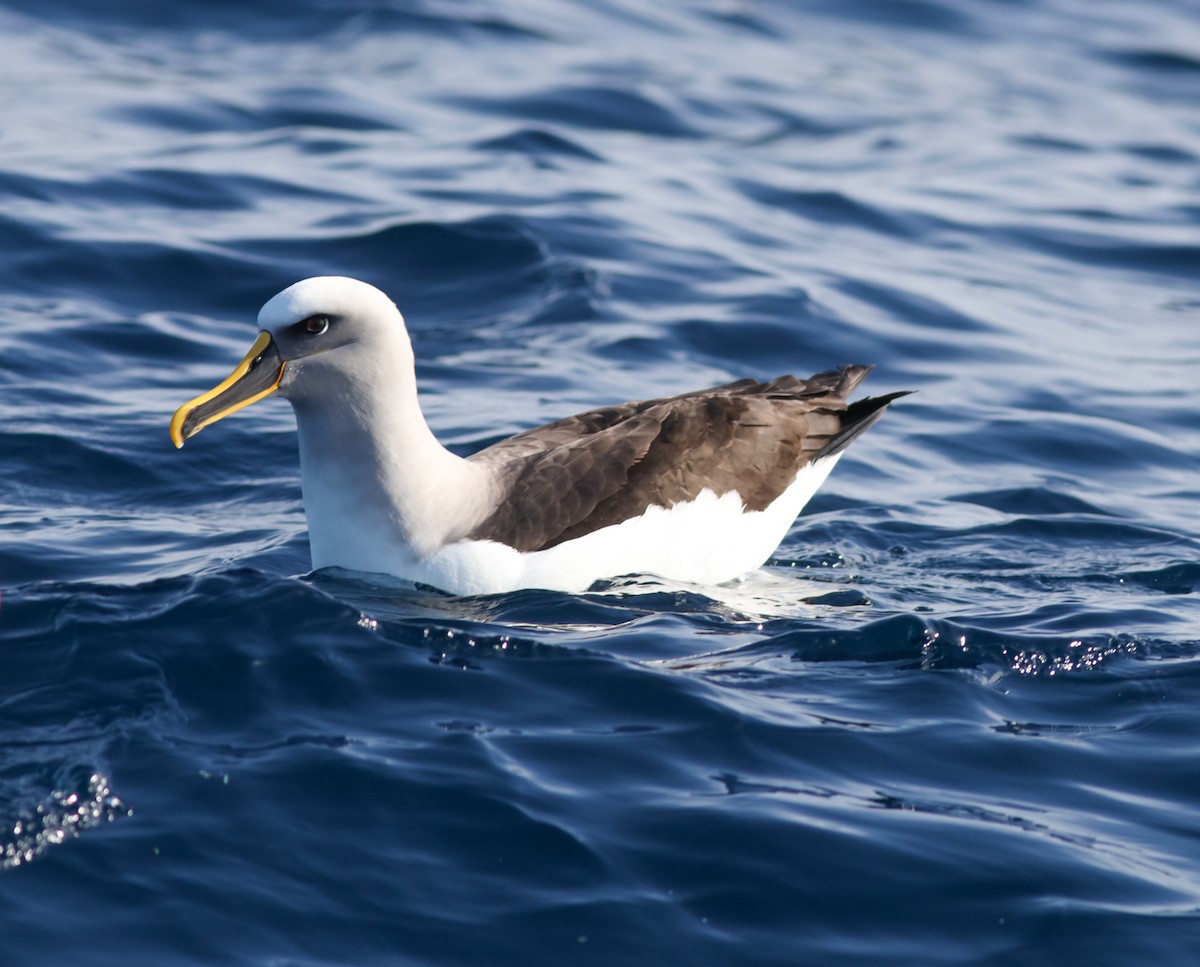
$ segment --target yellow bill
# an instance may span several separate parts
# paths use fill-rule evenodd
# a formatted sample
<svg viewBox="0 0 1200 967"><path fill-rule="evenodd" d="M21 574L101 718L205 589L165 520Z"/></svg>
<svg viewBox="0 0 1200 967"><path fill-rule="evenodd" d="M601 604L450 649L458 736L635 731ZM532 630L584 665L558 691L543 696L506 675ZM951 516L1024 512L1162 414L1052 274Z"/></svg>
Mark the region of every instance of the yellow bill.
<svg viewBox="0 0 1200 967"><path fill-rule="evenodd" d="M205 427L269 395L277 389L286 367L270 334L264 331L260 333L250 350L227 378L214 388L184 404L175 413L170 424L170 436L176 447L182 447L185 441Z"/></svg>

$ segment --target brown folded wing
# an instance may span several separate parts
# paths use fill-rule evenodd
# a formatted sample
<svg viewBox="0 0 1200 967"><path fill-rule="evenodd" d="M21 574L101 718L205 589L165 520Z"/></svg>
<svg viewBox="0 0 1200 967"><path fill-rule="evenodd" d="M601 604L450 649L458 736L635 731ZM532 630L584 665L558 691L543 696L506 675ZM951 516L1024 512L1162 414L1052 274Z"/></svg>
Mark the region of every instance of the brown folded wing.
<svg viewBox="0 0 1200 967"><path fill-rule="evenodd" d="M845 396L870 372L870 366L847 366L802 380L787 375L766 383L744 380L707 390L589 411L519 434L475 454L470 460L493 466L505 494L494 512L467 535L469 539L498 541L524 552L544 549L642 514L650 506L668 507L695 499L704 488L722 495L736 490L748 510L763 510L788 488L800 469L818 457L835 454L878 418L895 394L846 405Z"/></svg>

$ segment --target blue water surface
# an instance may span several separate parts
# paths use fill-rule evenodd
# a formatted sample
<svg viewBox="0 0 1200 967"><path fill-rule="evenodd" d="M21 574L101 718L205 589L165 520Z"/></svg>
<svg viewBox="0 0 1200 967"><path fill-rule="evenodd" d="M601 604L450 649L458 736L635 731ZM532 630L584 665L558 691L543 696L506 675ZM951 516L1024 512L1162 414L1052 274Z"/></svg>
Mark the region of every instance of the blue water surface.
<svg viewBox="0 0 1200 967"><path fill-rule="evenodd" d="M596 0L257 0L253 2L0 0L0 803L0 962L6 965L704 965L1195 964L1200 945L1200 13L1193 0ZM458 452L590 406L850 362L876 363L871 393L913 389L848 454L764 571L726 590L626 578L578 595L533 591L473 600L310 573L291 409L271 399L218 425L177 453L166 436L171 411L224 376L252 342L258 306L284 285L313 274L353 274L389 291L409 319L429 423Z"/></svg>

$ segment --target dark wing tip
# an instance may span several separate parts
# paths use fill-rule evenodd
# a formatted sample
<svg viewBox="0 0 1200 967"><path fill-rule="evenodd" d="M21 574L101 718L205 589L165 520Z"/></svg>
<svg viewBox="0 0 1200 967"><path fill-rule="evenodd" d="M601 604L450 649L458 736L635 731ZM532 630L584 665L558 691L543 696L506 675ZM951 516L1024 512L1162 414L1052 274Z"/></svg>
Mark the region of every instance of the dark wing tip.
<svg viewBox="0 0 1200 967"><path fill-rule="evenodd" d="M880 419L890 403L897 399L909 395L915 391L899 391L877 397L869 397L858 400L848 406L842 418L842 429L812 458L815 460L839 454L855 440Z"/></svg>

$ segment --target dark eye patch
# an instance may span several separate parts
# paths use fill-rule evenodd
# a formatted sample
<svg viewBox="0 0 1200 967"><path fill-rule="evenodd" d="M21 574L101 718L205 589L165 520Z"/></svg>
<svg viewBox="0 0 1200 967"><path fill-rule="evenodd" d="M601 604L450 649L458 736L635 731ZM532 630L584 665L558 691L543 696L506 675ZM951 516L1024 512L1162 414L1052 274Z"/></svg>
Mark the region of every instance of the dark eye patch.
<svg viewBox="0 0 1200 967"><path fill-rule="evenodd" d="M328 315L322 314L315 314L298 322L291 327L292 331L301 336L307 335L311 336L324 334L329 328L332 321Z"/></svg>

